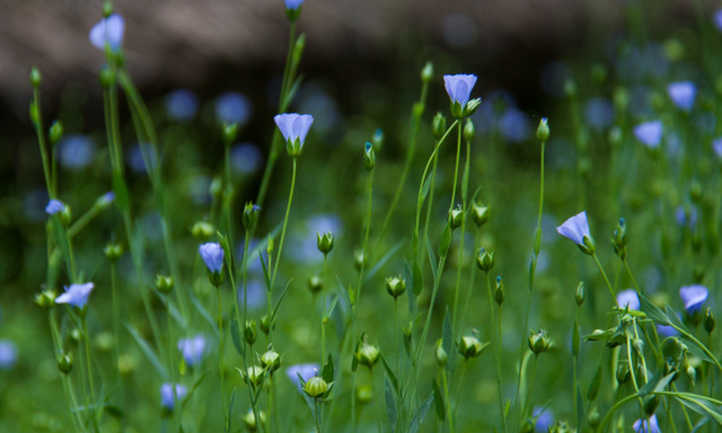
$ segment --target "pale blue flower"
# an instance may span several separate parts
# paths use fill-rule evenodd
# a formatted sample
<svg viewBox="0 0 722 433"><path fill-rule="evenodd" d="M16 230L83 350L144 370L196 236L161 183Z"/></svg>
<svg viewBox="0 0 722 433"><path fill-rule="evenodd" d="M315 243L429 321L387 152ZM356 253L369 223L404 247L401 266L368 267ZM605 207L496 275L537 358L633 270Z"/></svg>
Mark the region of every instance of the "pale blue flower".
<svg viewBox="0 0 722 433"><path fill-rule="evenodd" d="M178 342L178 348L181 352L187 364L192 366L200 363L205 351L206 345L206 341L202 334L194 337L185 339L180 339Z"/></svg>
<svg viewBox="0 0 722 433"><path fill-rule="evenodd" d="M250 116L251 110L251 104L247 97L240 93L236 92L227 92L218 97L215 104L215 109L216 115L221 122L225 124L231 124L236 123L243 127Z"/></svg>
<svg viewBox="0 0 722 433"><path fill-rule="evenodd" d="M667 325L656 324L656 327L657 333L660 337L665 338L679 335L679 333L673 326Z"/></svg>
<svg viewBox="0 0 722 433"><path fill-rule="evenodd" d="M553 414L550 409L543 407L538 406L533 409L532 417L535 419L535 431L538 433L546 433L551 426L554 422L554 418Z"/></svg>
<svg viewBox="0 0 722 433"><path fill-rule="evenodd" d="M259 280L253 279L248 281L246 289L246 304L249 310L257 310L266 305L266 299L267 299L265 287ZM244 293L243 287L239 286L237 290L239 304L242 305L244 301L243 297Z"/></svg>
<svg viewBox="0 0 722 433"><path fill-rule="evenodd" d="M220 273L222 269L223 263L224 253L223 249L219 243L211 242L210 242L199 245L199 253L204 262L209 270L210 271Z"/></svg>
<svg viewBox="0 0 722 433"><path fill-rule="evenodd" d="M696 312L704 304L708 297L708 290L705 286L699 285L693 285L689 286L684 286L680 288L679 293L681 298L684 303L687 312L692 313Z"/></svg>
<svg viewBox="0 0 722 433"><path fill-rule="evenodd" d="M178 89L165 96L165 105L169 116L174 119L182 121L186 121L192 119L196 114L198 107L198 98L194 93L186 89Z"/></svg>
<svg viewBox="0 0 722 433"><path fill-rule="evenodd" d="M697 89L693 82L687 81L670 83L667 87L667 91L670 98L677 107L685 111L690 111L694 104Z"/></svg>
<svg viewBox="0 0 722 433"><path fill-rule="evenodd" d="M637 125L634 129L634 135L638 140L648 147L653 149L659 147L663 133L663 126L661 121L649 121Z"/></svg>
<svg viewBox="0 0 722 433"><path fill-rule="evenodd" d="M718 30L722 31L722 9L718 9L714 14L714 23Z"/></svg>
<svg viewBox="0 0 722 433"><path fill-rule="evenodd" d="M644 420L638 418L633 424L633 428L636 433L661 433L655 413L649 418Z"/></svg>
<svg viewBox="0 0 722 433"><path fill-rule="evenodd" d="M106 43L112 51L116 51L120 49L123 41L124 27L124 20L119 14L113 14L105 18L101 19L98 23L94 25L90 31L89 36L90 42L96 47L104 51Z"/></svg>
<svg viewBox="0 0 722 433"><path fill-rule="evenodd" d="M187 395L188 391L186 386L179 384L163 383L160 389L161 399L161 403L163 407L169 410L173 410L176 401L180 401Z"/></svg>
<svg viewBox="0 0 722 433"><path fill-rule="evenodd" d="M722 138L718 138L713 141L712 146L714 152L718 158L722 158Z"/></svg>
<svg viewBox="0 0 722 433"><path fill-rule="evenodd" d="M94 287L94 283L88 282L89 283L77 284L73 284L64 287L65 291L55 299L55 304L69 304L81 309L86 305L88 298Z"/></svg>
<svg viewBox="0 0 722 433"><path fill-rule="evenodd" d="M246 175L254 173L259 167L262 161L262 155L258 148L252 144L248 143L243 143L231 149L231 154L230 156L232 168L241 174Z"/></svg>
<svg viewBox="0 0 722 433"><path fill-rule="evenodd" d="M508 141L517 143L526 140L530 133L531 129L528 117L524 112L514 107L509 107L500 118L498 126L501 133Z"/></svg>
<svg viewBox="0 0 722 433"><path fill-rule="evenodd" d="M55 199L51 199L48 203L45 208L45 212L49 215L53 215L59 212L63 212L65 208L65 204L59 200Z"/></svg>
<svg viewBox="0 0 722 433"><path fill-rule="evenodd" d="M286 369L286 373L290 380L301 390L302 385L300 381L298 376L300 375L304 381L308 381L312 377L317 376L319 369L319 365L314 363L308 363L304 364L299 364L293 365Z"/></svg>
<svg viewBox="0 0 722 433"><path fill-rule="evenodd" d="M456 74L454 75L444 75L444 82L446 91L450 98L452 103L458 103L463 108L469 100L471 92L477 80L476 75L470 74Z"/></svg>
<svg viewBox="0 0 722 433"><path fill-rule="evenodd" d="M640 302L636 291L632 289L628 289L618 293L616 299L618 307L621 309L629 308L629 310L639 310L640 306Z"/></svg>
<svg viewBox="0 0 722 433"><path fill-rule="evenodd" d="M8 340L0 340L0 370L7 370L13 367L17 360L17 347L12 341Z"/></svg>
<svg viewBox="0 0 722 433"><path fill-rule="evenodd" d="M590 231L587 218L586 211L582 211L566 220L556 229L559 234L571 240L577 245L584 246L584 237L588 237L591 239Z"/></svg>
<svg viewBox="0 0 722 433"><path fill-rule="evenodd" d="M678 206L675 212L675 218L678 225L682 227L686 226L691 229L695 227L697 222L697 209L693 206L688 209L683 206Z"/></svg>
<svg viewBox="0 0 722 433"><path fill-rule="evenodd" d="M274 115L274 120L285 140L292 143L296 142L297 139L301 148L305 141L308 132L314 120L312 116L308 114L288 113Z"/></svg>
<svg viewBox="0 0 722 433"><path fill-rule="evenodd" d="M59 143L59 160L61 165L66 168L76 170L86 167L92 160L95 149L95 144L89 137L79 134L66 135Z"/></svg>
<svg viewBox="0 0 722 433"><path fill-rule="evenodd" d="M304 0L285 0L285 5L287 9L294 10L298 9L304 2Z"/></svg>
<svg viewBox="0 0 722 433"><path fill-rule="evenodd" d="M126 159L132 170L137 173L146 173L147 171L146 160L148 160L148 164L153 169L158 165L158 156L156 150L148 144L138 144L133 147L129 151ZM144 149L148 152L144 155Z"/></svg>

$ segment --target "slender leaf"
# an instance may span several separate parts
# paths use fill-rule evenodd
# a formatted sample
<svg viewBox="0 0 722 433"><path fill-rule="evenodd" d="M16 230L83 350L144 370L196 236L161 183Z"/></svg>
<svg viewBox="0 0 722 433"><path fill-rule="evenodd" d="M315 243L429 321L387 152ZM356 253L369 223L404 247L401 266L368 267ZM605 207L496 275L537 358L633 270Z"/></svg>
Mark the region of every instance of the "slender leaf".
<svg viewBox="0 0 722 433"><path fill-rule="evenodd" d="M167 380L168 374L155 353L151 347L142 337L133 326L129 324L125 324L126 328L133 337L140 348L156 370L161 377Z"/></svg>
<svg viewBox="0 0 722 433"><path fill-rule="evenodd" d="M431 406L434 401L434 391L429 396L417 409L411 421L408 431L408 433L417 433L427 413Z"/></svg>

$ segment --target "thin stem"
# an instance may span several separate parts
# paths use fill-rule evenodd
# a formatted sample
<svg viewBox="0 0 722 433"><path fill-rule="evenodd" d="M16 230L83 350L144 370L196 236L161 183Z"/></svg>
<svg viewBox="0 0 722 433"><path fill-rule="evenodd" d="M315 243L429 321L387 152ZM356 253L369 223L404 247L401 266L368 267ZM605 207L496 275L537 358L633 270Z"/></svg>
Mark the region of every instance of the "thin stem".
<svg viewBox="0 0 722 433"><path fill-rule="evenodd" d="M498 340L494 342L493 341L496 372L497 392L497 396L502 433L507 431L506 422L504 414L504 408L503 389L501 367L501 347L502 343L501 336L501 307L499 307L498 321L496 321L496 335L491 338ZM494 309L494 299L492 294L492 290L489 271L485 272L490 314L489 318L490 322L490 328L494 327L495 318ZM495 333L492 331L491 336Z"/></svg>
<svg viewBox="0 0 722 433"><path fill-rule="evenodd" d="M442 385L445 399L446 403L446 417L448 421L449 431L451 433L455 432L453 421L453 413L451 407L451 402L449 397L447 373L445 368L441 368L442 381Z"/></svg>
<svg viewBox="0 0 722 433"><path fill-rule="evenodd" d="M270 282L269 292L273 290L274 285L277 274L284 243L290 211L292 203L295 186L297 169L297 157L292 157L292 173L290 189L283 223L281 233L281 235L273 271Z"/></svg>
<svg viewBox="0 0 722 433"><path fill-rule="evenodd" d="M93 408L93 425L95 426L95 430L98 431L98 403L96 400L94 381L93 375L89 341L90 337L87 325L86 312L82 312L81 316L84 338L85 355L90 397L89 397L92 402Z"/></svg>
<svg viewBox="0 0 722 433"><path fill-rule="evenodd" d="M612 302L615 303L616 301L616 293L611 284L602 266L595 251L592 255L593 260L594 259L595 263L599 270L610 292L612 298Z"/></svg>

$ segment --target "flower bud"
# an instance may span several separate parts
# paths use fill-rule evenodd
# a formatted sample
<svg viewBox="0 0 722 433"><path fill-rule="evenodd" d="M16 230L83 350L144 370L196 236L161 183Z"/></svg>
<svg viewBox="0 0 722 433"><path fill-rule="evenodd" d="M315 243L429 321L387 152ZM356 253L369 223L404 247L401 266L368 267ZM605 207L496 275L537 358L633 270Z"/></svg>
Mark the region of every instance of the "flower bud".
<svg viewBox="0 0 722 433"><path fill-rule="evenodd" d="M577 286L575 296L575 300L577 305L580 306L583 304L585 296L585 286L583 281L580 281Z"/></svg>
<svg viewBox="0 0 722 433"><path fill-rule="evenodd" d="M493 268L494 264L494 250L487 250L482 247L478 252L476 260L477 265L480 270L485 272L489 272Z"/></svg>
<svg viewBox="0 0 722 433"><path fill-rule="evenodd" d="M261 356L260 360L263 367L269 371L269 374L271 374L279 368L281 364L281 358L280 354L271 349L270 349Z"/></svg>
<svg viewBox="0 0 722 433"><path fill-rule="evenodd" d="M587 421L589 425L593 428L596 428L601 420L601 417L598 409L595 405L590 411L587 416Z"/></svg>
<svg viewBox="0 0 722 433"><path fill-rule="evenodd" d="M111 87L115 81L115 74L112 69L106 66L101 69L99 76L100 83L103 88L107 89Z"/></svg>
<svg viewBox="0 0 722 433"><path fill-rule="evenodd" d="M66 204L60 212L59 215L61 220L63 224L67 225L71 222L72 218L72 211L70 206Z"/></svg>
<svg viewBox="0 0 722 433"><path fill-rule="evenodd" d="M35 101L31 101L30 105L29 106L29 116L33 124L38 124L39 120L39 111L38 106Z"/></svg>
<svg viewBox="0 0 722 433"><path fill-rule="evenodd" d="M710 335L713 330L714 330L715 326L715 320L712 312L710 308L708 307L707 307L704 318L703 323L704 328Z"/></svg>
<svg viewBox="0 0 722 433"><path fill-rule="evenodd" d="M477 226L481 227L488 221L489 215L489 210L488 206L486 206L480 203L472 203L471 210L472 218Z"/></svg>
<svg viewBox="0 0 722 433"><path fill-rule="evenodd" d="M52 123L49 129L49 139L52 144L59 142L63 135L64 129L61 120L57 120Z"/></svg>
<svg viewBox="0 0 722 433"><path fill-rule="evenodd" d="M373 148L376 150L381 150L385 140L385 137L382 129L378 128L377 128L373 135L372 140Z"/></svg>
<svg viewBox="0 0 722 433"><path fill-rule="evenodd" d="M57 362L58 368L62 373L67 375L71 372L73 365L73 359L71 353L66 353L58 357Z"/></svg>
<svg viewBox="0 0 722 433"><path fill-rule="evenodd" d="M327 232L322 234L317 232L317 249L321 252L326 256L333 249L334 243L334 236L331 232Z"/></svg>
<svg viewBox="0 0 722 433"><path fill-rule="evenodd" d="M367 404L372 400L373 396L373 388L368 385L359 385L356 390L356 396L359 403L363 404Z"/></svg>
<svg viewBox="0 0 722 433"><path fill-rule="evenodd" d="M104 2L103 7L103 17L106 18L113 14L113 10L112 1L108 0Z"/></svg>
<svg viewBox="0 0 722 433"><path fill-rule="evenodd" d="M243 211L242 218L243 225L246 231L253 231L257 223L259 214L261 209L260 206L256 205L251 201L245 203Z"/></svg>
<svg viewBox="0 0 722 433"><path fill-rule="evenodd" d="M316 294L320 292L323 288L323 283L321 278L317 275L314 275L309 278L308 282L308 286L309 290L312 294Z"/></svg>
<svg viewBox="0 0 722 433"><path fill-rule="evenodd" d="M501 276L497 276L496 281L496 283L494 293L494 298L496 303L500 306L503 304L504 300L504 286L503 281Z"/></svg>
<svg viewBox="0 0 722 433"><path fill-rule="evenodd" d="M475 134L475 129L473 123L470 118L467 118L464 125L463 132L463 136L465 141L469 142L473 141Z"/></svg>
<svg viewBox="0 0 722 433"><path fill-rule="evenodd" d="M256 329L256 324L255 320L246 320L244 328L244 338L247 343L251 346L255 343L257 334Z"/></svg>
<svg viewBox="0 0 722 433"><path fill-rule="evenodd" d="M247 368L245 372L239 369L237 369L246 383L255 388L259 387L263 383L265 371L263 368L257 365L254 365Z"/></svg>
<svg viewBox="0 0 722 433"><path fill-rule="evenodd" d="M269 315L266 314L261 317L260 323L260 327L262 331L265 335L268 335L271 329L272 323L271 324L271 319Z"/></svg>
<svg viewBox="0 0 722 433"><path fill-rule="evenodd" d="M432 124L432 130L434 137L438 140L443 136L446 131L447 127L447 121L445 117L441 112L437 112L437 113L433 119Z"/></svg>
<svg viewBox="0 0 722 433"><path fill-rule="evenodd" d="M467 117L472 115L478 108L481 104L482 102L481 98L475 98L470 100L469 100L463 108L462 116L460 117Z"/></svg>
<svg viewBox="0 0 722 433"><path fill-rule="evenodd" d="M549 139L550 133L550 129L548 125L548 120L546 117L542 117L539 122L536 132L536 137L540 142L545 142Z"/></svg>
<svg viewBox="0 0 722 433"><path fill-rule="evenodd" d="M311 398L322 398L326 396L331 391L332 385L328 384L321 376L315 376L306 381L303 387L304 392Z"/></svg>
<svg viewBox="0 0 722 433"><path fill-rule="evenodd" d="M359 363L366 366L371 370L375 364L378 360L380 353L378 347L371 345L364 341L359 346L357 350L356 356Z"/></svg>
<svg viewBox="0 0 722 433"><path fill-rule="evenodd" d="M233 123L229 124L223 124L223 133L224 141L229 144L236 140L238 133L239 127L238 123Z"/></svg>
<svg viewBox="0 0 722 433"><path fill-rule="evenodd" d="M162 293L166 293L166 294L171 292L174 286L174 279L170 276L159 274L156 275L155 285L157 290Z"/></svg>
<svg viewBox="0 0 722 433"><path fill-rule="evenodd" d="M37 68L33 66L31 69L30 76L30 80L31 84L34 88L38 88L42 80L42 76L40 72Z"/></svg>
<svg viewBox="0 0 722 433"><path fill-rule="evenodd" d="M122 256L123 252L123 248L121 244L117 243L110 243L105 246L104 251L105 256L109 261L114 262L118 260Z"/></svg>
<svg viewBox="0 0 722 433"><path fill-rule="evenodd" d="M536 332L531 332L528 338L528 345L531 351L536 355L547 351L551 346L551 342L545 330L540 330Z"/></svg>
<svg viewBox="0 0 722 433"><path fill-rule="evenodd" d="M372 170L375 166L376 159L373 144L367 141L365 144L363 156L364 165L367 170Z"/></svg>
<svg viewBox="0 0 722 433"><path fill-rule="evenodd" d="M463 208L462 210L461 205L457 205L454 209L449 210L448 219L449 224L452 230L454 230L459 227L460 227L463 221L464 213Z"/></svg>
<svg viewBox="0 0 722 433"><path fill-rule="evenodd" d="M464 336L460 337L457 343L459 352L466 360L477 357L481 354L488 344L483 344L479 341L477 337L473 336Z"/></svg>
<svg viewBox="0 0 722 433"><path fill-rule="evenodd" d="M626 89L622 87L619 87L614 90L613 99L614 106L620 111L623 112L625 111L629 103L629 95Z"/></svg>
<svg viewBox="0 0 722 433"><path fill-rule="evenodd" d="M242 419L244 424L249 432L253 433L257 431L258 427L256 422L256 418L252 408L242 417ZM266 416L264 412L257 409L261 424L266 424Z"/></svg>
<svg viewBox="0 0 722 433"><path fill-rule="evenodd" d="M124 376L129 374L133 372L137 365L137 360L132 356L126 353L119 355L117 363L117 369L119 374Z"/></svg>
<svg viewBox="0 0 722 433"><path fill-rule="evenodd" d="M47 289L35 295L34 300L36 305L42 308L52 308L55 304L55 300L56 294L52 289Z"/></svg>
<svg viewBox="0 0 722 433"><path fill-rule="evenodd" d="M434 71L433 64L430 62L426 62L421 72L421 78L422 82L427 83L431 81L433 77Z"/></svg>
<svg viewBox="0 0 722 433"><path fill-rule="evenodd" d="M435 351L435 355L436 361L438 366L443 367L446 365L448 359L448 355L446 351L443 347L443 343L442 339L438 339L436 345Z"/></svg>
<svg viewBox="0 0 722 433"><path fill-rule="evenodd" d="M366 266L366 259L365 255L363 251L359 249L354 252L354 264L355 268L359 271Z"/></svg>
<svg viewBox="0 0 722 433"><path fill-rule="evenodd" d="M406 286L406 282L404 278L400 275L392 277L387 277L385 281L387 291L395 300L401 295L405 292Z"/></svg>
<svg viewBox="0 0 722 433"><path fill-rule="evenodd" d="M617 382L621 385L627 382L630 378L630 371L627 362L621 362L617 365L616 374L616 378Z"/></svg>
<svg viewBox="0 0 722 433"><path fill-rule="evenodd" d="M206 239L210 237L214 234L215 230L214 226L207 222L203 221L199 221L194 224L191 229L191 233L193 237L200 239Z"/></svg>
<svg viewBox="0 0 722 433"><path fill-rule="evenodd" d="M626 245L627 241L626 236L627 233L626 228L626 224L624 218L620 218L616 227L613 234L612 243L614 247L615 252L623 261L626 257L627 252L626 249Z"/></svg>

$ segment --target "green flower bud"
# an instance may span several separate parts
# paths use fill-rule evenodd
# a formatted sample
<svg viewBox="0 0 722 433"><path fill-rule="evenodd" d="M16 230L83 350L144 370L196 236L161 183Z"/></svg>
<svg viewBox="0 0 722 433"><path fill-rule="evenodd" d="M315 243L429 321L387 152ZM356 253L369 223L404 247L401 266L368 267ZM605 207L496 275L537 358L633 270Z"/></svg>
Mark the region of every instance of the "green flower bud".
<svg viewBox="0 0 722 433"><path fill-rule="evenodd" d="M29 116L33 124L38 124L39 122L39 117L40 115L38 107L35 101L31 101L30 105L29 106Z"/></svg>
<svg viewBox="0 0 722 433"><path fill-rule="evenodd" d="M400 275L392 277L388 277L385 279L387 292L395 299L396 299L405 292L406 286L406 282L404 278Z"/></svg>
<svg viewBox="0 0 722 433"><path fill-rule="evenodd" d="M536 355L538 355L544 352L548 351L551 346L551 342L545 330L542 329L535 332L531 332L528 338L528 345L531 351Z"/></svg>
<svg viewBox="0 0 722 433"><path fill-rule="evenodd" d="M614 90L613 99L614 106L620 111L625 112L629 104L629 95L627 91L624 87L619 87Z"/></svg>
<svg viewBox="0 0 722 433"><path fill-rule="evenodd" d="M489 272L493 268L494 264L494 256L495 254L493 250L487 250L482 247L478 252L476 260L477 265L480 270L485 272Z"/></svg>
<svg viewBox="0 0 722 433"><path fill-rule="evenodd" d="M257 223L259 215L261 208L257 205L250 201L245 203L242 216L242 220L244 228L248 231L253 231Z"/></svg>
<svg viewBox="0 0 722 433"><path fill-rule="evenodd" d="M457 205L456 207L450 210L448 216L448 221L452 231L461 226L462 222L463 222L464 212L460 205Z"/></svg>
<svg viewBox="0 0 722 433"><path fill-rule="evenodd" d="M137 360L132 356L126 353L120 355L118 359L117 364L118 373L124 376L129 374L133 372L137 365Z"/></svg>
<svg viewBox="0 0 722 433"><path fill-rule="evenodd" d="M256 324L255 320L246 320L244 328L244 338L247 343L251 346L255 343L257 335L256 328Z"/></svg>
<svg viewBox="0 0 722 433"><path fill-rule="evenodd" d="M597 407L595 405L590 411L587 416L587 421L589 425L593 428L596 428L601 420L601 416Z"/></svg>
<svg viewBox="0 0 722 433"><path fill-rule="evenodd" d="M332 384L328 384L321 376L315 376L306 381L303 387L304 392L311 398L323 398L328 395L332 388Z"/></svg>
<svg viewBox="0 0 722 433"><path fill-rule="evenodd" d="M170 276L160 274L156 274L155 285L157 290L162 293L169 293L173 290L174 284L174 279Z"/></svg>
<svg viewBox="0 0 722 433"><path fill-rule="evenodd" d="M323 288L323 283L321 278L317 275L314 275L309 278L308 283L308 287L310 291L312 294L316 294L320 292Z"/></svg>
<svg viewBox="0 0 722 433"><path fill-rule="evenodd" d="M366 142L364 148L363 159L365 168L368 170L372 170L375 166L376 158L375 154L374 147L371 142Z"/></svg>
<svg viewBox="0 0 722 433"><path fill-rule="evenodd" d="M30 80L31 84L34 88L38 88L40 84L42 81L42 76L40 72L37 67L33 66L31 69L30 74Z"/></svg>
<svg viewBox="0 0 722 433"><path fill-rule="evenodd" d="M192 226L191 231L192 236L198 239L206 239L211 237L215 232L215 227L211 224L207 222L203 221L199 221Z"/></svg>
<svg viewBox="0 0 722 433"><path fill-rule="evenodd" d="M477 226L481 227L488 221L489 215L489 210L488 206L486 206L480 203L472 203L471 210L472 218Z"/></svg>
<svg viewBox="0 0 722 433"><path fill-rule="evenodd" d="M59 142L63 135L64 129L61 121L57 120L51 124L49 131L49 139L52 144Z"/></svg>
<svg viewBox="0 0 722 433"><path fill-rule="evenodd" d="M503 281L501 276L497 276L496 281L496 283L494 293L494 298L496 303L500 306L503 304L504 300L504 286Z"/></svg>
<svg viewBox="0 0 722 433"><path fill-rule="evenodd" d="M421 78L422 82L427 83L431 81L433 77L434 71L433 64L430 62L426 62L421 72Z"/></svg>
<svg viewBox="0 0 722 433"><path fill-rule="evenodd" d="M625 218L620 218L616 227L613 234L612 243L614 247L615 253L623 260L625 259L627 254L626 247L627 242L626 235L627 234L626 227Z"/></svg>
<svg viewBox="0 0 722 433"><path fill-rule="evenodd" d="M67 225L71 223L72 217L72 211L70 206L66 204L63 208L63 210L59 213L60 219L63 223L63 224Z"/></svg>
<svg viewBox="0 0 722 433"><path fill-rule="evenodd" d="M327 232L322 234L317 232L317 249L321 252L326 256L333 248L334 244L334 236L331 232Z"/></svg>
<svg viewBox="0 0 722 433"><path fill-rule="evenodd" d="M261 356L260 360L263 367L269 371L269 374L271 374L279 368L281 364L281 358L280 354L271 349L270 349Z"/></svg>
<svg viewBox="0 0 722 433"><path fill-rule="evenodd" d="M101 69L99 76L100 83L103 88L106 89L110 88L114 83L115 81L115 75L114 71L110 68L106 66Z"/></svg>
<svg viewBox="0 0 722 433"><path fill-rule="evenodd" d="M73 363L73 359L71 353L66 353L58 357L57 362L58 368L62 373L67 375L72 371Z"/></svg>
<svg viewBox="0 0 722 433"><path fill-rule="evenodd" d="M548 120L546 117L542 117L539 122L536 133L536 137L539 141L544 142L548 141L550 134L550 129L548 125Z"/></svg>
<svg viewBox="0 0 722 433"><path fill-rule="evenodd" d="M260 386L263 382L265 375L265 370L261 367L257 365L254 365L247 368L245 372L237 368L243 379L249 386L256 388Z"/></svg>
<svg viewBox="0 0 722 433"><path fill-rule="evenodd" d="M620 362L617 366L616 374L616 378L617 382L621 385L627 383L630 378L630 371L626 361L624 362Z"/></svg>
<svg viewBox="0 0 722 433"><path fill-rule="evenodd" d="M372 400L373 396L373 388L369 385L359 385L356 390L356 396L359 403L363 404L367 404Z"/></svg>
<svg viewBox="0 0 722 433"><path fill-rule="evenodd" d="M464 336L460 337L457 343L459 353L467 360L478 357L481 354L488 344L482 344L477 337L473 336Z"/></svg>
<svg viewBox="0 0 722 433"><path fill-rule="evenodd" d="M268 335L271 329L272 324L270 316L266 314L261 317L260 323L260 327L262 331L265 335Z"/></svg>
<svg viewBox="0 0 722 433"><path fill-rule="evenodd" d="M688 349L686 345L677 337L666 337L662 342L662 352L665 358L665 359L675 361L681 359Z"/></svg>
<svg viewBox="0 0 722 433"><path fill-rule="evenodd" d="M707 307L705 313L703 324L704 328L710 335L713 330L714 330L715 326L715 319L711 310L709 307Z"/></svg>
<svg viewBox="0 0 722 433"><path fill-rule="evenodd" d="M34 300L36 305L42 308L52 308L55 304L55 300L56 294L52 289L47 289L35 295Z"/></svg>
<svg viewBox="0 0 722 433"><path fill-rule="evenodd" d="M258 427L256 422L256 418L252 408L241 418L248 431L252 433L257 431ZM266 416L264 412L258 409L258 413L260 420L261 424L265 425L266 421Z"/></svg>
<svg viewBox="0 0 722 433"><path fill-rule="evenodd" d="M583 244L578 244L579 249L584 253L589 255L593 255L595 252L595 245L593 239L589 236L585 235L582 240Z"/></svg>
<svg viewBox="0 0 722 433"><path fill-rule="evenodd" d="M355 268L359 271L366 266L366 259L365 255L363 251L359 249L354 252L354 262Z"/></svg>
<svg viewBox="0 0 722 433"><path fill-rule="evenodd" d="M467 117L472 115L478 108L481 104L482 102L481 98L475 98L468 101L463 109L463 117Z"/></svg>
<svg viewBox="0 0 722 433"><path fill-rule="evenodd" d="M443 136L446 131L447 127L447 121L445 116L441 112L437 112L435 116L432 121L432 130L434 137L438 140Z"/></svg>
<svg viewBox="0 0 722 433"><path fill-rule="evenodd" d="M583 281L580 281L577 286L575 296L575 300L577 305L580 306L583 304L585 297L585 286Z"/></svg>
<svg viewBox="0 0 722 433"><path fill-rule="evenodd" d="M104 18L108 18L113 13L113 9L112 2L108 0L104 2L103 7L103 16Z"/></svg>
<svg viewBox="0 0 722 433"><path fill-rule="evenodd" d="M549 427L548 432L551 433L576 433L576 430L569 426L567 422L563 420L556 420L553 425Z"/></svg>
<svg viewBox="0 0 722 433"><path fill-rule="evenodd" d="M469 142L473 141L475 134L475 129L473 123L470 118L467 118L464 125L463 132L463 136L465 141Z"/></svg>
<svg viewBox="0 0 722 433"><path fill-rule="evenodd" d="M611 144L616 148L618 148L622 143L623 135L622 130L619 126L615 125L610 130L608 135L608 139Z"/></svg>
<svg viewBox="0 0 722 433"><path fill-rule="evenodd" d="M114 340L113 335L109 332L105 331L98 334L95 338L94 342L99 351L104 352L109 352L113 348Z"/></svg>
<svg viewBox="0 0 722 433"><path fill-rule="evenodd" d="M380 353L378 347L367 343L364 340L359 346L357 350L356 356L359 363L366 366L371 370L375 364L378 360Z"/></svg>
<svg viewBox="0 0 722 433"><path fill-rule="evenodd" d="M223 133L224 141L229 144L235 141L237 137L238 133L239 127L238 123L233 123L229 124L223 124Z"/></svg>
<svg viewBox="0 0 722 433"><path fill-rule="evenodd" d="M448 359L448 355L446 351L443 347L443 343L442 339L438 339L436 344L435 351L435 355L436 361L438 366L442 367L446 365Z"/></svg>

